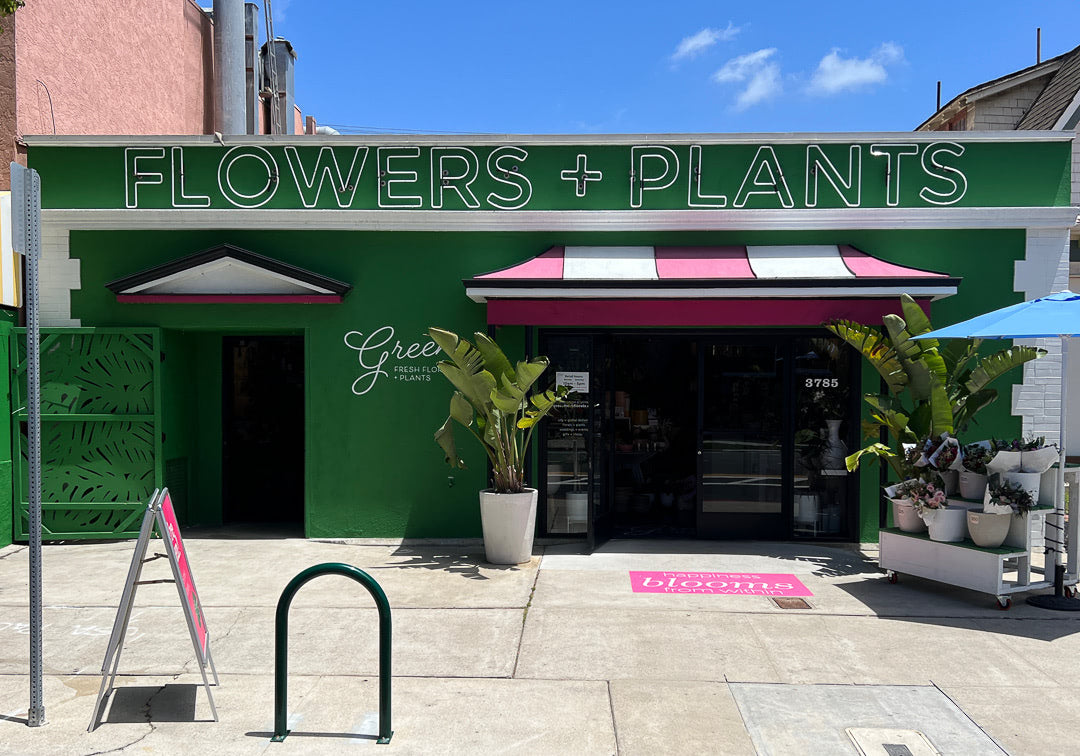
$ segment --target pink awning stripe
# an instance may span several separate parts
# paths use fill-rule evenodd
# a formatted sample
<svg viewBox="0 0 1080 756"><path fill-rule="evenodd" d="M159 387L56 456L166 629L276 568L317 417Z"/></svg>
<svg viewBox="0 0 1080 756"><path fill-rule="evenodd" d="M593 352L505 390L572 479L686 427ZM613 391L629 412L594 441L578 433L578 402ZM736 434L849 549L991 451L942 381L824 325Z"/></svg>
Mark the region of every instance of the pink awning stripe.
<svg viewBox="0 0 1080 756"><path fill-rule="evenodd" d="M897 265L881 260L848 245L839 245L840 253L846 266L857 278L870 277L888 278L893 277L911 278L916 277L948 277L945 274Z"/></svg>
<svg viewBox="0 0 1080 756"><path fill-rule="evenodd" d="M653 326L686 327L767 326L776 327L815 326L834 318L850 319L861 322L877 322L884 314L899 313L899 302L894 298L882 299L718 299L698 300L638 299L572 300L548 299L490 299L487 304L488 323L493 325L564 326ZM929 299L916 299L925 312L929 312Z"/></svg>
<svg viewBox="0 0 1080 756"><path fill-rule="evenodd" d="M662 279L753 279L754 275L749 263L745 246L727 246L723 247L655 247L655 255L658 277Z"/></svg>
<svg viewBox="0 0 1080 756"><path fill-rule="evenodd" d="M477 279L562 279L564 268L564 246L554 247L531 259L512 267L478 276Z"/></svg>

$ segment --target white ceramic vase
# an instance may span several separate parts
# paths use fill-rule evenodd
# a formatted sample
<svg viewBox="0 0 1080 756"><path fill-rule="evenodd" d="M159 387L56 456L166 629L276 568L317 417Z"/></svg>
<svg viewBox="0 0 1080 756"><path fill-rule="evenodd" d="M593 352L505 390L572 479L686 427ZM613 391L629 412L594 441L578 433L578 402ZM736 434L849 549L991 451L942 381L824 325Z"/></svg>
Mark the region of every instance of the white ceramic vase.
<svg viewBox="0 0 1080 756"><path fill-rule="evenodd" d="M921 515L927 525L930 539L941 542L956 542L963 541L967 535L967 514L969 510L965 508L951 507L937 509L925 509Z"/></svg>
<svg viewBox="0 0 1080 756"><path fill-rule="evenodd" d="M821 456L821 463L822 469L833 470L846 470L845 459L847 455L847 446L840 437L839 432L842 419L827 419L827 435L826 444Z"/></svg>
<svg viewBox="0 0 1080 756"><path fill-rule="evenodd" d="M891 498L893 506L893 521L895 526L904 532L925 532L927 529L927 525L920 517L917 511L911 501L905 498Z"/></svg>
<svg viewBox="0 0 1080 756"><path fill-rule="evenodd" d="M537 489L527 489L522 493L498 493L488 490L479 492L485 553L487 561L493 564L519 564L531 560L534 534L537 497Z"/></svg>
<svg viewBox="0 0 1080 756"><path fill-rule="evenodd" d="M983 500L987 486L987 475L975 473L966 469L959 471L959 486L960 494L964 499Z"/></svg>
<svg viewBox="0 0 1080 756"><path fill-rule="evenodd" d="M1004 541L1009 531L1012 513L1000 513L980 512L968 509L967 516L967 526L971 539L977 546L991 548L999 547Z"/></svg>

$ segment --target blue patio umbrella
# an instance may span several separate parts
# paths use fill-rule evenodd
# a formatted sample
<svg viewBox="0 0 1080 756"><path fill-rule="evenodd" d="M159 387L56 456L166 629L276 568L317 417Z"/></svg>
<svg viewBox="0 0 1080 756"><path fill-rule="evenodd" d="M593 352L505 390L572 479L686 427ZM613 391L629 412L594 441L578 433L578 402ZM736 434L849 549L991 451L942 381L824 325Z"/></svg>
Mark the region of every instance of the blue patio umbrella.
<svg viewBox="0 0 1080 756"><path fill-rule="evenodd" d="M918 339L973 338L984 339L1018 339L1055 337L1061 339L1061 381L1059 446L1061 454L1057 469L1057 493L1055 501L1055 594L1051 596L1037 596L1029 598L1029 603L1046 608L1069 610L1080 610L1080 600L1066 598L1063 594L1064 572L1061 538L1064 516L1063 510L1065 478L1067 367L1068 339L1080 336L1080 294L1065 290L987 313L953 325L912 337ZM1077 518L1074 514L1071 530L1075 531ZM1073 532L1073 543L1076 543L1077 533Z"/></svg>

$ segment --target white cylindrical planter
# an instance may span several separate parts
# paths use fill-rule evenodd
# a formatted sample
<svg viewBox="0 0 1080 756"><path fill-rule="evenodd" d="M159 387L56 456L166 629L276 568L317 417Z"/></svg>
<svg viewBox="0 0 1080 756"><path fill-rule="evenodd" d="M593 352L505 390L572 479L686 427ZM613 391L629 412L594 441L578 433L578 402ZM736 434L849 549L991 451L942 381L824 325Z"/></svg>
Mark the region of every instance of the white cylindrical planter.
<svg viewBox="0 0 1080 756"><path fill-rule="evenodd" d="M967 526L971 539L977 546L995 548L1001 546L1009 530L1012 516L1011 512L999 514L969 510L967 514Z"/></svg>
<svg viewBox="0 0 1080 756"><path fill-rule="evenodd" d="M487 490L479 492L485 553L487 561L494 564L519 564L531 560L534 534L537 493L536 489L526 489L524 493L503 494Z"/></svg>
<svg viewBox="0 0 1080 756"><path fill-rule="evenodd" d="M797 524L808 526L817 523L820 500L820 495L815 493L808 494L796 494L794 497L794 519Z"/></svg>
<svg viewBox="0 0 1080 756"><path fill-rule="evenodd" d="M903 498L895 498L891 499L893 506L893 519L894 525L904 532L925 532L927 529L927 525L920 517L910 500Z"/></svg>
<svg viewBox="0 0 1080 756"><path fill-rule="evenodd" d="M586 523L588 516L588 492L571 492L566 494L565 498L568 523L569 526Z"/></svg>
<svg viewBox="0 0 1080 756"><path fill-rule="evenodd" d="M980 474L964 469L959 472L959 488L961 497L965 499L976 499L981 501L984 497L987 485L987 476L984 474Z"/></svg>
<svg viewBox="0 0 1080 756"><path fill-rule="evenodd" d="M930 540L942 542L958 542L964 540L967 535L967 514L969 510L965 508L949 507L941 509L927 509L921 514L928 527Z"/></svg>
<svg viewBox="0 0 1080 756"><path fill-rule="evenodd" d="M1015 471L1001 473L1003 479L1018 484L1028 492L1032 497L1033 501L1038 502L1039 498L1042 473L1028 473Z"/></svg>

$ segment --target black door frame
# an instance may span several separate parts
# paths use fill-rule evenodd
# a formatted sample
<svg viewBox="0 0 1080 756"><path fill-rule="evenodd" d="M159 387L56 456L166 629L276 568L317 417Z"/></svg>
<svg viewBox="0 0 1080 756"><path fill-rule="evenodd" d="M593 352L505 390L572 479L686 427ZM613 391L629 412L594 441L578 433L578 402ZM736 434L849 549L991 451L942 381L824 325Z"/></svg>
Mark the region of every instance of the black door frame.
<svg viewBox="0 0 1080 756"><path fill-rule="evenodd" d="M612 511L613 483L613 468L610 457L603 467L606 479L601 486L593 474L595 453L615 454L610 426L614 412L614 360L609 360L605 371L597 371L597 359L606 348L608 357L619 338L646 335L693 339L698 342L698 389L697 396L698 470L699 490L696 506L701 507L701 439L703 428L703 405L702 372L704 368L704 345L713 342L751 342L765 338L780 341L783 360L782 392L783 414L781 528L776 537L788 540L794 539L794 509L796 392L794 368L795 342L798 338L829 336L820 328L710 328L696 329L674 328L590 328L542 327L536 329L540 354L547 354L546 339L565 335L588 336L593 339L593 366L591 370L601 382L590 402L590 482L589 487L590 499L586 538L588 549L593 550L611 536L606 516ZM848 504L842 533L819 537L800 537L800 541L855 541L858 537L859 502L857 473L848 477ZM853 429L860 428L862 365L857 356L852 359L848 379L850 383L847 412ZM539 445L539 470L546 470L546 443ZM546 497L544 495L538 519L546 524ZM858 442L861 436L850 428L846 440ZM595 502L598 488L607 501ZM561 538L566 534L549 534Z"/></svg>

